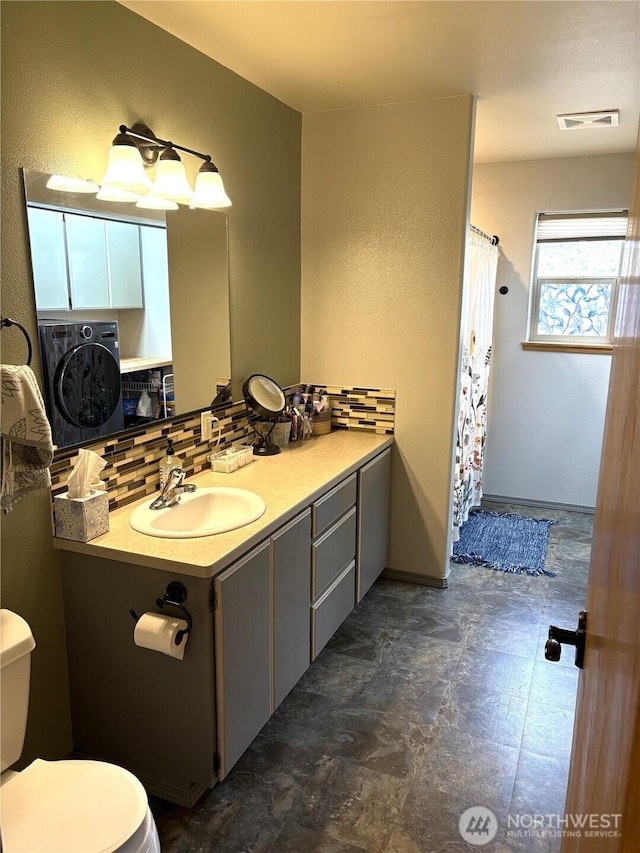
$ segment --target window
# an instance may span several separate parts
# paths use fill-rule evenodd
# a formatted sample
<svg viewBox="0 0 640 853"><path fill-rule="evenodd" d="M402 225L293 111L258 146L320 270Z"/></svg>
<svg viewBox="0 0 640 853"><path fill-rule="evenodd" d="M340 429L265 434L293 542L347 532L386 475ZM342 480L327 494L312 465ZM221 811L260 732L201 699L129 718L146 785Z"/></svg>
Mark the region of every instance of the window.
<svg viewBox="0 0 640 853"><path fill-rule="evenodd" d="M617 292L628 214L622 211L609 213L567 214L539 214L537 220L536 241L531 299L529 341L540 344L569 345L579 347L611 345Z"/></svg>

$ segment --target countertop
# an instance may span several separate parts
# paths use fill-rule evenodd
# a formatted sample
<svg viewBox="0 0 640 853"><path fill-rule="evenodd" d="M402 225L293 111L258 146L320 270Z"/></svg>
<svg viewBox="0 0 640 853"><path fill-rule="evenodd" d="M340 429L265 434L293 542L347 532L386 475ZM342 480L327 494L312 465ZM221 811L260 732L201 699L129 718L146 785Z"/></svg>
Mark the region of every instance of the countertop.
<svg viewBox="0 0 640 853"><path fill-rule="evenodd" d="M280 454L269 457L254 457L253 463L230 474L205 471L186 480L200 487L215 486L244 488L256 492L266 502L266 511L260 519L239 529L206 537L179 539L152 537L133 530L128 523L131 513L138 505L152 500L150 496L110 513L110 531L86 543L54 538L55 548L202 578L213 577L307 507L316 499L393 443L393 437L361 431L335 430L327 435L287 445Z"/></svg>
<svg viewBox="0 0 640 853"><path fill-rule="evenodd" d="M120 358L120 370L121 374L125 374L145 370L149 370L172 365L172 360L159 357L136 357L132 358Z"/></svg>

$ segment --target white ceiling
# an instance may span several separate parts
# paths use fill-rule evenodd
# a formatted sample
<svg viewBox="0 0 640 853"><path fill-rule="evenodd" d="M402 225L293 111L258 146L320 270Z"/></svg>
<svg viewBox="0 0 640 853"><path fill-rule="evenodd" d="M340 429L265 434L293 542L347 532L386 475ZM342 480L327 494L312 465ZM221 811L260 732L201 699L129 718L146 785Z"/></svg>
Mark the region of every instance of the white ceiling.
<svg viewBox="0 0 640 853"><path fill-rule="evenodd" d="M478 2L399 0L280 0L120 0L121 3L224 65L302 113L473 93L477 96L475 162L529 159L633 151L636 145L640 104L640 0L553 0ZM559 131L556 114L608 110L620 110L619 127Z"/></svg>

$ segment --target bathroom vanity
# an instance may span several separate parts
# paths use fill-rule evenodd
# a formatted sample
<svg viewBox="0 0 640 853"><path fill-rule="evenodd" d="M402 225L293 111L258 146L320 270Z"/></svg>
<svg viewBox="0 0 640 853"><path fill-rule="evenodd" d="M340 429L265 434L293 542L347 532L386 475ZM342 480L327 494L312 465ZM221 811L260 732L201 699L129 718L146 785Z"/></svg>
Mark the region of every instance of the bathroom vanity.
<svg viewBox="0 0 640 853"><path fill-rule="evenodd" d="M391 437L352 431L334 431L330 435L284 448L278 456L260 458L232 474L206 472L189 479L199 486L232 486L255 491L268 506L262 518L242 528L209 537L172 540L147 536L130 529L129 518L136 503L110 514L110 532L88 543L56 539L62 558L74 747L78 753L123 765L142 780L150 793L183 805L192 806L203 792L225 777L317 655L385 567L387 558ZM130 612L161 612L155 603L172 580L183 583L192 624L182 661L133 644L134 620ZM165 611L180 618L180 612L167 606Z"/></svg>

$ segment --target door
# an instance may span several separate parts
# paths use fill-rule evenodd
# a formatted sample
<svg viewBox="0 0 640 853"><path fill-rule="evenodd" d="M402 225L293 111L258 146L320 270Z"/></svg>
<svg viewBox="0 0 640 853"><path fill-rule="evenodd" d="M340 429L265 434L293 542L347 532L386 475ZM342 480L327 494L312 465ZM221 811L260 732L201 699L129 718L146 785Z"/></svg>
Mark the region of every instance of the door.
<svg viewBox="0 0 640 853"><path fill-rule="evenodd" d="M57 367L54 382L54 391L56 406L67 422L83 429L97 429L107 423L121 405L121 381L118 362L108 348L98 343L84 343L73 347L63 358Z"/></svg>
<svg viewBox="0 0 640 853"><path fill-rule="evenodd" d="M268 720L271 713L270 638L270 543L267 541L214 579L215 608L216 683L220 765L219 778L223 779L238 760Z"/></svg>
<svg viewBox="0 0 640 853"><path fill-rule="evenodd" d="M66 249L65 240L63 214L58 211L28 207L27 212L28 216L32 266L37 311L58 310L69 310L69 298Z"/></svg>
<svg viewBox="0 0 640 853"><path fill-rule="evenodd" d="M109 291L105 220L74 214L65 214L67 246L72 307L76 309L109 308Z"/></svg>
<svg viewBox="0 0 640 853"><path fill-rule="evenodd" d="M640 442L640 153L639 147L626 258L618 314L607 409L587 593L587 630L584 668L580 673L567 797L565 811L567 815L595 815L590 832L615 832L604 836L582 832L580 837L563 837L561 853L620 853L637 850L640 842L640 504L638 481ZM602 816L609 816L607 828Z"/></svg>
<svg viewBox="0 0 640 853"><path fill-rule="evenodd" d="M134 223L106 220L107 252L109 269L110 307L115 308L143 308L141 259L140 242L140 227Z"/></svg>
<svg viewBox="0 0 640 853"><path fill-rule="evenodd" d="M308 668L310 663L310 586L311 564L310 548L311 534L311 515L308 509L275 534L272 539L273 598L273 710L276 709Z"/></svg>
<svg viewBox="0 0 640 853"><path fill-rule="evenodd" d="M361 600L387 565L388 551L390 503L390 472L391 450L389 449L362 468L358 474L358 508L357 579L357 602Z"/></svg>

